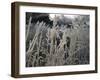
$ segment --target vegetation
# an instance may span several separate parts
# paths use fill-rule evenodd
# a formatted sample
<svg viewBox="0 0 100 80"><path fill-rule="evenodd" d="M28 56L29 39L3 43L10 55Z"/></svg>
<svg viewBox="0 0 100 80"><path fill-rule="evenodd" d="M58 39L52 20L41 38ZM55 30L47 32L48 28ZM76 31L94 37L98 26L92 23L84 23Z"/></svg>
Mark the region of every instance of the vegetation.
<svg viewBox="0 0 100 80"><path fill-rule="evenodd" d="M28 24L26 24L26 67L30 67L45 66L53 66L68 65L85 64L89 64L89 16L87 15L78 15L78 16L72 19L70 19L71 21L69 24L68 19L68 18L63 17L63 22L65 21L66 23L67 24L63 24L61 21L61 20L54 18L53 23L52 25L48 24L42 20L43 21L39 21L39 20L35 23L32 22L32 20L33 16L30 16L28 20ZM58 21L60 21L60 24L58 24ZM67 20L67 23L66 21L64 20Z"/></svg>

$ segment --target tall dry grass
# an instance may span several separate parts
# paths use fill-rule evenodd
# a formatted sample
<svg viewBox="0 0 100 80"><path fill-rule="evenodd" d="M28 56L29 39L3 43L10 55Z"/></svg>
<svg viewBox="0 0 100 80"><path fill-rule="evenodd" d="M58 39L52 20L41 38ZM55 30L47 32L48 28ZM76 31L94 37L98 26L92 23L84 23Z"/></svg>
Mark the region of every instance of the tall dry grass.
<svg viewBox="0 0 100 80"><path fill-rule="evenodd" d="M51 29L49 26L49 25L42 21L43 22L38 22L35 24L31 25L32 23L31 24L32 17L30 17L28 26L26 33L26 47L27 45L28 49L26 49L26 65L27 67L38 66L55 66L66 65L83 64L88 64L89 62L89 27L88 29L89 24L84 24L85 22L89 22L89 20L85 19L86 17L82 16L84 17L79 16L77 19L76 17L77 21L73 20L72 26L74 27L68 28L67 29L67 25L62 25L60 26L55 23L52 24L54 24ZM34 36L31 36L32 40L29 40L28 37L30 34L30 27L32 27L36 30L34 34Z"/></svg>

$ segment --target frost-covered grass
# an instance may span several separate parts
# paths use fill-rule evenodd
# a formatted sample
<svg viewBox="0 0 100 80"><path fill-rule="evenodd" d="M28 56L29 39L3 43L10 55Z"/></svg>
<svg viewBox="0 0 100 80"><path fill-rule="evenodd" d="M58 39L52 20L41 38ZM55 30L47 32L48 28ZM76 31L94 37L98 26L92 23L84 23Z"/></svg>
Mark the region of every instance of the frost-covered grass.
<svg viewBox="0 0 100 80"><path fill-rule="evenodd" d="M32 17L30 17L28 25L26 25L26 67L46 66L53 66L68 65L85 64L89 64L89 22L88 17L84 16L78 16L78 17L73 20L72 19L72 23L69 29L67 26L69 25L54 25L57 23L53 23L53 25L51 28L50 25L42 21L42 22L37 21L37 23L31 23L31 21Z"/></svg>

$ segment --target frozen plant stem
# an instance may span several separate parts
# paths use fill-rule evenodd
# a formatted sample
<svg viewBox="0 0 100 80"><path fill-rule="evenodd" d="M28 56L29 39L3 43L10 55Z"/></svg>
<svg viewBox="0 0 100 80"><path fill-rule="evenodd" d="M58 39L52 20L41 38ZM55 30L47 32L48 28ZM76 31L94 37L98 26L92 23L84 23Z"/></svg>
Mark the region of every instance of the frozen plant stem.
<svg viewBox="0 0 100 80"><path fill-rule="evenodd" d="M28 28L26 34L26 42L29 34L29 33L31 25L32 16L30 16L29 21L27 28Z"/></svg>

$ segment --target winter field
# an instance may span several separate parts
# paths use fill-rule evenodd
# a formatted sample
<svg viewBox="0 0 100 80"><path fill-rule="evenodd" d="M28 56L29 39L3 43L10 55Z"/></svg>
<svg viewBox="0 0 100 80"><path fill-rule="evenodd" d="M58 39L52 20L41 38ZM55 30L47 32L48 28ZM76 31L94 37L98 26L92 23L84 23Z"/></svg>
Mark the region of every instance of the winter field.
<svg viewBox="0 0 100 80"><path fill-rule="evenodd" d="M61 14L57 14L39 13L34 13L26 12L26 30L25 34L26 38L26 67L32 67L49 66L54 66L71 65L82 65L89 64L89 44L89 38L90 20L90 16L88 15L77 15Z"/></svg>

